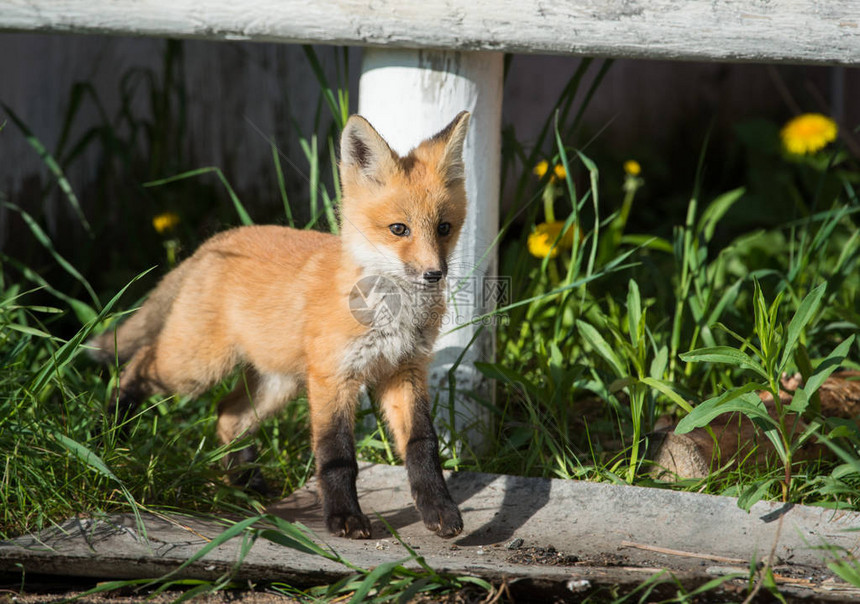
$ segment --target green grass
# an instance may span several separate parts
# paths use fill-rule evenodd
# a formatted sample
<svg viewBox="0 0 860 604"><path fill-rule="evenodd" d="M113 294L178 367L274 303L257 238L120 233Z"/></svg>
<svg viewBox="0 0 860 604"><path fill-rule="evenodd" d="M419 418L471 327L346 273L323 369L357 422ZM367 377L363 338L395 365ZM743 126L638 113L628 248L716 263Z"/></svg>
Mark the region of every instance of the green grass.
<svg viewBox="0 0 860 604"><path fill-rule="evenodd" d="M500 332L499 362L480 368L503 385L491 463L478 463L483 470L569 477L573 475L640 483L650 467L643 455L644 437L662 413L683 418L702 402L681 426L706 426L719 412L738 411L755 418L776 447L785 471L783 480L749 466L733 472L730 486L710 492L753 492L758 497L781 496L806 503L836 504L832 496L839 490L839 504L857 507L857 474L844 475L843 489L817 488L812 480L792 491L792 454L803 441L838 436L848 455L857 455L857 430L844 423L817 420L816 389L836 367L856 367L858 260L856 162L837 151L806 159L782 157L771 173L750 175L782 182L796 178L789 221L752 233L740 232L720 244L715 240L724 218L751 199L744 187L705 198L700 177L708 153L704 148L685 217L663 238L625 232L637 184L615 192L618 210L604 217L605 207L598 203L598 167L583 152L567 148L559 135L552 163L564 164L567 174L566 192L554 199L556 220L579 224L582 236L555 258L531 259L524 257L528 227L502 251L501 273L513 275L516 298L532 301L508 310L513 329ZM752 389L776 391L781 372L801 372L809 384L775 422L759 411L761 404ZM813 421L809 431L792 442L783 416L790 409ZM556 184L543 179L522 201L527 205ZM604 401L603 414L577 407L594 395ZM715 487L724 482L713 475L708 480L682 484L679 488ZM514 209L529 213L531 223L540 222L538 204ZM776 140L751 153L771 153ZM590 425L576 424L578 415L589 417ZM594 277L599 277L570 290L566 286Z"/></svg>
<svg viewBox="0 0 860 604"><path fill-rule="evenodd" d="M532 147L524 148L510 128L504 134L503 180L514 183L515 200L502 225L499 273L512 278L513 300L501 310L510 320L499 329L496 361L477 367L497 384L486 448L478 456L464 448L445 464L460 469L657 486L737 496L744 507L766 498L860 510L860 431L853 422L820 418L816 389L838 366L857 368L860 274L858 163L837 146L807 158L787 157L780 149L776 125L761 121L738 124L736 137L750 168L733 189L716 191L704 179L710 153L704 140L696 174L673 174L674 181L688 183L686 210L655 233L635 231L650 187L647 161L642 174L617 178L622 166L602 160L582 131L582 115L611 63L586 60L574 71ZM215 407L237 376L198 399L153 397L129 423L130 439L121 439L103 412L120 368L93 365L80 343L135 306L163 269L147 270L200 242L194 223L213 219L212 208L176 203L178 199L220 199L214 218L230 225L254 219L219 168L188 165L181 152L184 94L180 81L182 46L173 42L166 48L163 72L130 72L121 79L122 110L76 141L67 139L79 109L87 99L101 107L93 89L84 83L72 88L65 126L57 148L50 152L16 115L7 114L45 162L57 186L79 220L81 232L121 252L96 255L91 246L61 247L46 235L43 218L10 205L31 233L32 247L0 258L0 447L9 453L0 474L0 538L38 529L79 513L96 515L114 511L171 510L247 514L254 538L302 541L294 527L261 516L261 501L224 483L219 461L229 450L218 445L214 429ZM657 485L649 476L648 435L661 415L681 421L680 430L707 426L718 414L730 410L751 417L780 454L771 468L726 464L704 479ZM284 213L270 218L303 228L335 228L339 192L335 156L338 129L347 115L346 53L337 54L335 84L310 46L305 51L322 88L314 124L300 137L312 195L301 203L288 199L286 182L294 175L272 139L273 172ZM88 221L64 171L91 144L106 151L102 191L126 186L149 205L121 204L120 221L149 226L154 213L182 208L180 226L160 234L145 227L120 238L102 216L107 194ZM259 434L263 473L286 494L302 486L313 473L305 400L298 400ZM476 581L439 574L425 565L417 572L398 564L358 570L346 581L317 589L310 595L327 598L367 592L381 599L415 591L453 591ZM357 440L360 458L381 463L397 463L380 417L372 409L364 411ZM782 372L802 372L808 385L775 420L763 414L754 389L776 391ZM559 236L556 257L531 257L526 242L535 225L553 217L576 232L568 246ZM797 464L792 456L803 441L823 441L836 460ZM155 127L134 115L131 103L136 85L146 87L154 109ZM769 203L776 220L746 228L745 207ZM565 167L565 178L537 177L531 171L541 158ZM803 415L811 429L794 437L785 419L789 410ZM856 576L854 560L840 561L840 572ZM227 582L197 586L198 590L223 588ZM150 153L138 156L141 139Z"/></svg>

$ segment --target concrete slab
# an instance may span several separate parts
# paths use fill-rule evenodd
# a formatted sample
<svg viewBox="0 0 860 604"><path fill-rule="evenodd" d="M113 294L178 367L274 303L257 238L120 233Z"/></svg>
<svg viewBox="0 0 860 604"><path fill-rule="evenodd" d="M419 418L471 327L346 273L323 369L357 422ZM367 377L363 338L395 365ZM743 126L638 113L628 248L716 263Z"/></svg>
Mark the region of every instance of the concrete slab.
<svg viewBox="0 0 860 604"><path fill-rule="evenodd" d="M730 498L637 487L463 472L447 475L451 493L461 506L466 528L463 535L447 541L427 532L412 504L404 468L368 464L361 467L358 486L363 511L372 516L377 513L436 570L489 578L547 582L575 589L606 585L635 585L666 568L685 585L699 584L732 570L748 572L750 559L765 559L774 548L778 571L794 594L842 598L859 592L835 581L826 568L826 554L819 548L827 543L857 553L860 543L860 513L758 502L747 514ZM98 577L125 578L157 577L177 567L224 529L219 522L178 516L146 516L147 539L142 539L131 516L118 515L102 519L76 518L36 536L25 536L0 544L0 571ZM325 532L314 482L268 510L290 521L299 521L315 531L319 538L355 565L367 568L408 557L408 551L374 518L372 540L354 541L332 537ZM237 578L307 584L333 580L352 572L336 563L260 540L253 547L237 571ZM180 576L215 579L235 566L240 539L234 539L182 571Z"/></svg>

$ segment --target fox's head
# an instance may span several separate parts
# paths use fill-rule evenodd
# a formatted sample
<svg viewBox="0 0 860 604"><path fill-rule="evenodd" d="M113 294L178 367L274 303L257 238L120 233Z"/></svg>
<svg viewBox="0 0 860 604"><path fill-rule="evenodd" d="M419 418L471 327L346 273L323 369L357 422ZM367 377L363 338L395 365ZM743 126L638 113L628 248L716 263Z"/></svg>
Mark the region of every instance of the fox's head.
<svg viewBox="0 0 860 604"><path fill-rule="evenodd" d="M365 119L356 115L349 118L342 133L340 170L343 192L341 215L341 231L345 249L366 272L388 276L422 285L436 284L447 275L447 263L459 236L466 214L463 150L470 114L464 110L445 128L402 157L397 154Z"/></svg>

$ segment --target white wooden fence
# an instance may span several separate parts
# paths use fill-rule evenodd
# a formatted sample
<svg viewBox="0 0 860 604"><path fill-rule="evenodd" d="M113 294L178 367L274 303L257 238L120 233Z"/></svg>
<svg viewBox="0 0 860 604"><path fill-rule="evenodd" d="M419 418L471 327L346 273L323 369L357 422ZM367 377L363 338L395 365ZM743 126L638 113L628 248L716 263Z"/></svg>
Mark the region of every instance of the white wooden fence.
<svg viewBox="0 0 860 604"><path fill-rule="evenodd" d="M0 30L41 31L286 42L308 42L420 49L567 54L615 57L844 64L857 64L860 44L860 7L856 0L365 0L253 0L242 2L223 0L1 0L0 5Z"/></svg>
<svg viewBox="0 0 860 604"><path fill-rule="evenodd" d="M468 223L457 254L461 263L476 267L476 274L494 275L494 254L484 255L497 233L503 52L691 60L860 65L860 0L843 0L289 0L0 0L0 31L55 32L281 42L308 42L367 46L359 89L359 109L400 152L438 130L463 108L474 113L466 154L470 207ZM448 370L475 333L472 327L442 337L432 378L444 393ZM458 388L479 391L483 383L470 362L492 350L492 333L490 329L472 347L458 371ZM461 425L480 415L475 407L460 400L458 412ZM480 309L462 309L459 320L469 319Z"/></svg>

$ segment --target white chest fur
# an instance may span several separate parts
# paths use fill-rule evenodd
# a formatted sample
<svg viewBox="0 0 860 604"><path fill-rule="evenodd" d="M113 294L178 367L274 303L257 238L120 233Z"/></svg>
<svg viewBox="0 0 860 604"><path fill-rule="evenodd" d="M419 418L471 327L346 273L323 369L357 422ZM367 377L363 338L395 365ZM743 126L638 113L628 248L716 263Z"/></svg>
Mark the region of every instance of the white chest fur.
<svg viewBox="0 0 860 604"><path fill-rule="evenodd" d="M342 370L347 374L364 381L391 370L413 358L430 355L437 333L438 318L432 314L440 312L438 303L442 292L427 293L388 289L377 287L362 298L367 309L357 317L370 328L350 344L342 364Z"/></svg>

